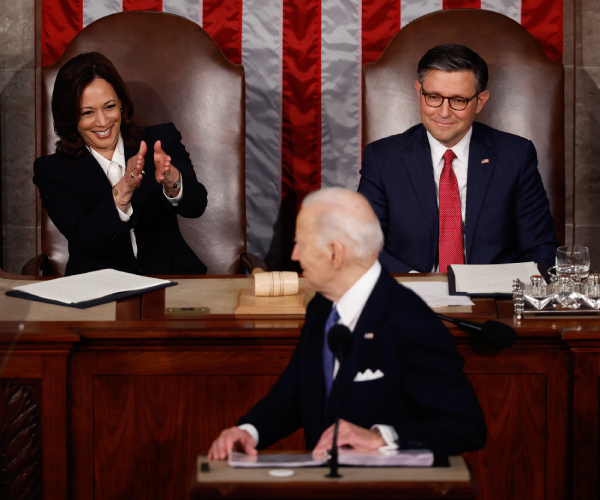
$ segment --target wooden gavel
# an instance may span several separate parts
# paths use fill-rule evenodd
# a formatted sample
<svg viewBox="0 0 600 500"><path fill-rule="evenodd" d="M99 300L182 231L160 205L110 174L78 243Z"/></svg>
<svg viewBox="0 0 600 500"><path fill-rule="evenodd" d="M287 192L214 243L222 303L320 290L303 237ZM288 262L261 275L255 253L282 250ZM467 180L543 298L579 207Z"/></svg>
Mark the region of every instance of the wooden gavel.
<svg viewBox="0 0 600 500"><path fill-rule="evenodd" d="M280 272L276 271L272 272L266 272L257 269L253 271L255 288L254 286L254 292L255 296L268 297L274 297L292 295L297 294L299 289L299 280L297 272Z"/></svg>

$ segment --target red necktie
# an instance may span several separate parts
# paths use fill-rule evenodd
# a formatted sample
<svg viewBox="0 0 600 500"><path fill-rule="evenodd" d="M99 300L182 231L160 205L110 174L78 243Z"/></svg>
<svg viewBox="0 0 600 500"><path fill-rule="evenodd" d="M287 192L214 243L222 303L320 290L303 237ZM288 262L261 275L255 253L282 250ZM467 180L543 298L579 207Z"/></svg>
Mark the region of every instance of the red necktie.
<svg viewBox="0 0 600 500"><path fill-rule="evenodd" d="M457 180L454 172L452 168L452 163L456 156L452 150L448 149L443 155L444 161L444 166L441 174L439 186L439 272L447 272L447 266L451 264L464 264L462 225L461 208L461 204Z"/></svg>

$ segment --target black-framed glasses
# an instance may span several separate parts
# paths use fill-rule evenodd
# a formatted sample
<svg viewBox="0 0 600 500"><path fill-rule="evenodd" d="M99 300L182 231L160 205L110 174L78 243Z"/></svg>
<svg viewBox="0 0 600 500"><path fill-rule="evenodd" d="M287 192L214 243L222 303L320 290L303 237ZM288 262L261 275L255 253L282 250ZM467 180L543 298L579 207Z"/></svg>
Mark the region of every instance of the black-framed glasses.
<svg viewBox="0 0 600 500"><path fill-rule="evenodd" d="M478 92L470 98L460 96L456 96L448 97L442 96L436 93L426 93L421 86L421 92L424 97L425 101L427 105L434 108L438 108L442 106L443 102L447 99L451 108L456 111L460 111L465 110L469 103L478 96Z"/></svg>

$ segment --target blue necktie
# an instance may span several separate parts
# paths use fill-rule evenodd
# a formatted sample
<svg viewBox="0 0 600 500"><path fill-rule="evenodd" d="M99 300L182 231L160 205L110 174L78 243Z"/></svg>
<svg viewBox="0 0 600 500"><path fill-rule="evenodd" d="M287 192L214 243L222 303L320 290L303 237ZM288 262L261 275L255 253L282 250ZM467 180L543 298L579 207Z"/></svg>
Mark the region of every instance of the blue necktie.
<svg viewBox="0 0 600 500"><path fill-rule="evenodd" d="M331 311L326 323L323 345L323 364L325 387L325 401L326 403L331 392L333 382L334 362L334 356L328 345L328 335L331 328L339 321L340 317L335 305Z"/></svg>

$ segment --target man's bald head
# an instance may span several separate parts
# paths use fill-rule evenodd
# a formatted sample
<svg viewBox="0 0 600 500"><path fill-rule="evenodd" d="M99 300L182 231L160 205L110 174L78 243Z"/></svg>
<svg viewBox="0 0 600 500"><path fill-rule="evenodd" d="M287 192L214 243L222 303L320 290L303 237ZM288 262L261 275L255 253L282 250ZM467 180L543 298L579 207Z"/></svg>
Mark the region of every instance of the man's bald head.
<svg viewBox="0 0 600 500"><path fill-rule="evenodd" d="M372 258L376 259L384 244L384 239L380 224L369 203L363 195L356 192L340 188L327 188L310 193L303 201L302 208L314 218L314 229L317 235L317 245L324 247L333 240L339 241L359 259Z"/></svg>

